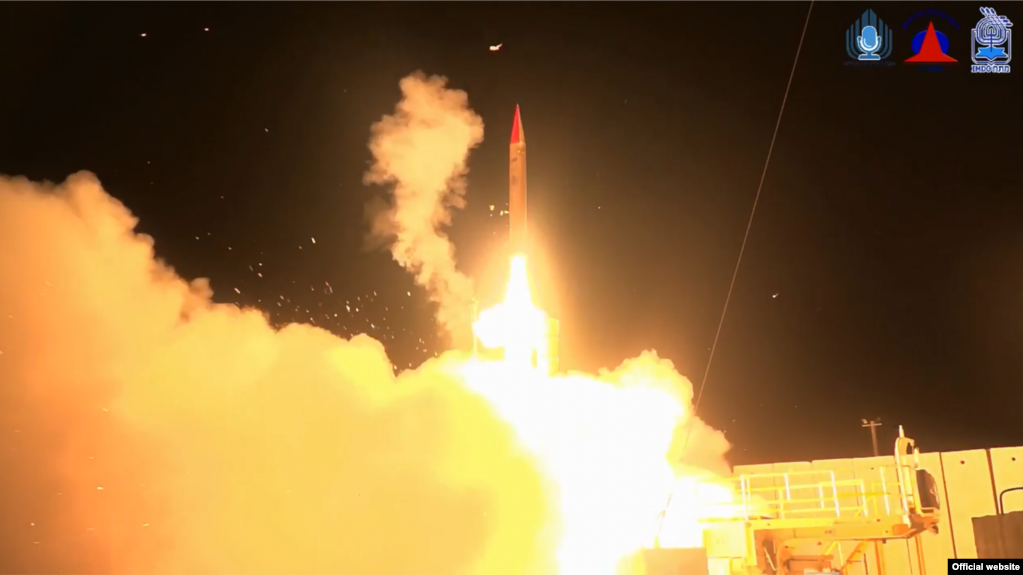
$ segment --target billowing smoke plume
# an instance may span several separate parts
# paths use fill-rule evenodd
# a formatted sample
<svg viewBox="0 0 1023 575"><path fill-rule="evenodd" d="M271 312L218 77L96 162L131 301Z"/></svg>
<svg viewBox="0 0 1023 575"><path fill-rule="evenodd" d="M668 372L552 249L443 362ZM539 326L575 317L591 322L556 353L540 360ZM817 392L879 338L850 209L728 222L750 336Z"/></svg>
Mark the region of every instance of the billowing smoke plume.
<svg viewBox="0 0 1023 575"><path fill-rule="evenodd" d="M639 385L659 389L671 395L679 405L684 407L685 413L674 432L671 445L666 455L667 460L673 464L677 475L686 475L698 470L716 475L729 475L731 470L726 455L731 446L723 433L711 427L691 411L694 394L693 384L688 378L679 374L672 361L660 357L654 351L645 351L637 357L625 361L613 371L601 370L599 379L626 388Z"/></svg>
<svg viewBox="0 0 1023 575"><path fill-rule="evenodd" d="M388 185L392 193L387 209L371 214L373 218L372 237L390 242L394 259L415 275L417 282L426 288L432 301L438 305L437 317L440 324L458 345L470 338L472 282L456 268L454 248L443 228L451 223L453 210L464 207L466 164L469 151L483 140L483 120L468 107L468 97L465 92L446 88L447 78L416 73L403 79L400 84L402 98L392 115L386 116L372 127L370 146L375 162L365 176L365 183Z"/></svg>
<svg viewBox="0 0 1023 575"><path fill-rule="evenodd" d="M478 396L468 393L448 376L451 354L395 378L381 344L365 335L343 341L320 329L296 324L275 332L258 311L211 303L205 281L187 282L153 257L152 240L132 232L136 220L88 174L80 173L57 186L0 178L0 573L548 573L553 542L538 539L548 521L548 505L534 465ZM406 98L397 116L377 128L378 176L398 176L395 220L403 226L395 254L419 271L433 289L461 290L448 247L430 228L447 218L442 208L423 218L445 193L450 206L460 201L449 185L463 171L464 150L479 140L481 124L464 109L465 94L443 91L440 81L418 77L403 82ZM436 168L409 150L436 149ZM435 125L443 135L433 140L426 125Z"/></svg>
<svg viewBox="0 0 1023 575"><path fill-rule="evenodd" d="M151 238L133 233L136 219L89 174L80 173L57 186L0 178L0 573L223 573L256 574L554 573L560 565L584 566L573 573L593 573L631 547L665 498L673 473L666 461L678 460L679 438L692 426L686 462L703 470L726 471L724 438L691 415L692 386L669 362L649 352L597 377L573 373L550 380L519 381L499 364L474 364L453 351L396 377L381 344L365 334L345 341L313 326L290 325L276 332L259 311L212 303L206 280L187 282L154 258ZM403 99L394 115L375 125L372 146L377 162L366 181L393 184L393 203L373 229L394 241L394 258L416 275L439 305L441 323L455 333L467 326L471 285L456 269L453 251L441 229L464 201L465 154L482 139L482 123L466 106L466 94L444 89L444 79L415 75L402 81Z"/></svg>

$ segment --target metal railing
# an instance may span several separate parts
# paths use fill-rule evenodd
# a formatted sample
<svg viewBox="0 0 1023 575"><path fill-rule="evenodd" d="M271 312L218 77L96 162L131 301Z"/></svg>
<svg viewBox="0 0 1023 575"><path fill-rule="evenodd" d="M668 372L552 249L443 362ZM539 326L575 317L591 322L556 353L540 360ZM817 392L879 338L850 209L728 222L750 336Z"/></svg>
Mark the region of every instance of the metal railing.
<svg viewBox="0 0 1023 575"><path fill-rule="evenodd" d="M713 482L730 488L736 499L730 502L701 503L701 515L710 519L772 519L827 518L850 519L906 515L916 507L915 485L903 487L904 481L915 481L915 471L906 474L906 465L879 467L876 478L837 479L835 471L821 470L746 474ZM889 478L894 468L895 480Z"/></svg>

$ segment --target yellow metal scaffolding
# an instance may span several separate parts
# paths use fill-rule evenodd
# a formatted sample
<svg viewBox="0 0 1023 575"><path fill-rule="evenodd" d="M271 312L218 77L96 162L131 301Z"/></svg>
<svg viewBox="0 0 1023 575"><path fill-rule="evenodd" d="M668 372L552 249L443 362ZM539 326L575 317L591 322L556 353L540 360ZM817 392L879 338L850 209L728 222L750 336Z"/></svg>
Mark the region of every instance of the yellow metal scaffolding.
<svg viewBox="0 0 1023 575"><path fill-rule="evenodd" d="M926 573L918 536L925 531L937 531L939 504L930 475L920 468L918 451L913 440L906 437L900 426L900 435L896 441L894 469L879 468L877 480L839 480L833 471L801 471L782 473L743 474L725 481L739 500L730 505L731 510L705 510L701 516L722 518L708 521L705 538L708 560L714 567L711 572L743 575L758 574L780 575L801 574L808 571L849 573L851 567L862 562L871 547L877 559L879 575L885 575L880 543L892 540L913 540L918 547L916 573ZM812 554L797 554L797 549L809 542L818 545L821 550ZM853 545L849 554L843 554L842 543ZM889 480L893 470L896 481Z"/></svg>

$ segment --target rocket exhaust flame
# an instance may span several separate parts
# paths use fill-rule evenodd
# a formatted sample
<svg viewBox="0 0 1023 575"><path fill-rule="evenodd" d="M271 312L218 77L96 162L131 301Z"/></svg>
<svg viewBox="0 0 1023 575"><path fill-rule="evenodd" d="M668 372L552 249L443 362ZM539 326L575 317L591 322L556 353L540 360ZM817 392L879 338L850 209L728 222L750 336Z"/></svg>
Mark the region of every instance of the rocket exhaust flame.
<svg viewBox="0 0 1023 575"><path fill-rule="evenodd" d="M530 287L528 281L525 256L519 255L512 258L510 277L504 301L496 306L481 312L479 318L473 327L475 334L486 348L503 348L506 362L517 369L532 368L533 354L545 346L546 324L547 315L533 305Z"/></svg>

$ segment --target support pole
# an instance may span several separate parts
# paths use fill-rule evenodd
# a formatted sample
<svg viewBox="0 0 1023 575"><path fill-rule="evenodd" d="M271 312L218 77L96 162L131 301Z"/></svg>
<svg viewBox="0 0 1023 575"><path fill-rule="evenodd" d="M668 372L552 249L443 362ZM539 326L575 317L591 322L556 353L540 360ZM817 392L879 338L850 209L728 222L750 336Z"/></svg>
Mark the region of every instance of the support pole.
<svg viewBox="0 0 1023 575"><path fill-rule="evenodd" d="M879 456L879 452L876 428L882 426L880 418L869 420L863 419L861 428L862 427L870 429L874 456Z"/></svg>

